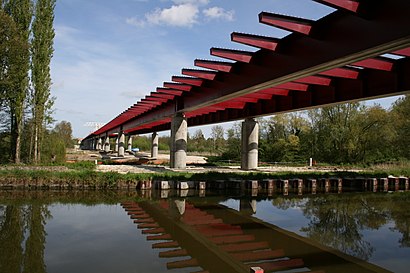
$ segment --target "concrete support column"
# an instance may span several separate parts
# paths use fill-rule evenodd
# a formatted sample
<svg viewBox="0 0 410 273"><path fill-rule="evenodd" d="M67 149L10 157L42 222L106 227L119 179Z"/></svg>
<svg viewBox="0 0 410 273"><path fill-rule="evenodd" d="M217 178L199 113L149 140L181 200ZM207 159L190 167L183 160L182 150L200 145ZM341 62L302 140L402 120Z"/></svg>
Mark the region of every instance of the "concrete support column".
<svg viewBox="0 0 410 273"><path fill-rule="evenodd" d="M155 131L152 135L151 152L151 158L155 158L155 160L158 156L158 152L159 138L157 133Z"/></svg>
<svg viewBox="0 0 410 273"><path fill-rule="evenodd" d="M131 134L128 138L127 150L130 151L131 151L132 147L132 137Z"/></svg>
<svg viewBox="0 0 410 273"><path fill-rule="evenodd" d="M118 156L120 157L124 157L125 155L125 136L123 132L120 132L118 137L119 141L118 146Z"/></svg>
<svg viewBox="0 0 410 273"><path fill-rule="evenodd" d="M102 138L99 138L97 144L97 150L102 150Z"/></svg>
<svg viewBox="0 0 410 273"><path fill-rule="evenodd" d="M259 126L257 122L252 118L245 120L242 124L242 138L241 143L242 141L241 150L241 169L246 170L256 169L258 166L258 146L259 130Z"/></svg>
<svg viewBox="0 0 410 273"><path fill-rule="evenodd" d="M109 152L110 150L110 143L108 135L105 139L104 150L105 152Z"/></svg>
<svg viewBox="0 0 410 273"><path fill-rule="evenodd" d="M187 137L187 121L185 115L178 112L171 122L171 140L170 163L170 167L177 169L186 169L186 159Z"/></svg>
<svg viewBox="0 0 410 273"><path fill-rule="evenodd" d="M119 135L120 137L119 133L115 139L115 143L114 152L118 152L119 144Z"/></svg>

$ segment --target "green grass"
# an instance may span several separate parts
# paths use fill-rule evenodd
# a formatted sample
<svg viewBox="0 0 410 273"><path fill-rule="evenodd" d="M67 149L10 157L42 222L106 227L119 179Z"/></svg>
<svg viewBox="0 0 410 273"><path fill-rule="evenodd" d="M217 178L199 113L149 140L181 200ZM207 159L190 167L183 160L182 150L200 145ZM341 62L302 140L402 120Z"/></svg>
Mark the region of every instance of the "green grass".
<svg viewBox="0 0 410 273"><path fill-rule="evenodd" d="M94 161L77 161L79 162L70 163L66 163L63 165L70 169L79 170L95 170L96 166Z"/></svg>

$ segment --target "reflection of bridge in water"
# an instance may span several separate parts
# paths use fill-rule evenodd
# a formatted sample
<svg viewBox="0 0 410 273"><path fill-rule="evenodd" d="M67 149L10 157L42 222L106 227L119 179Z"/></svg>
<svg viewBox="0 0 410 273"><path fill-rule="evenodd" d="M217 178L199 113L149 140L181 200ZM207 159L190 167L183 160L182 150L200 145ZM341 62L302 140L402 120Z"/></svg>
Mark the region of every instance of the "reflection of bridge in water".
<svg viewBox="0 0 410 273"><path fill-rule="evenodd" d="M198 202L186 200L182 198L173 199L169 198L157 201L125 202L121 204L149 241L153 241L152 248L161 249L159 257L168 259L167 269L184 269L190 272L248 272L254 267L260 267L266 272L280 271L291 272L384 272L388 271L366 262L332 249L320 245L300 236L259 220L249 215L256 210L256 202L241 201L239 212L205 200Z"/></svg>

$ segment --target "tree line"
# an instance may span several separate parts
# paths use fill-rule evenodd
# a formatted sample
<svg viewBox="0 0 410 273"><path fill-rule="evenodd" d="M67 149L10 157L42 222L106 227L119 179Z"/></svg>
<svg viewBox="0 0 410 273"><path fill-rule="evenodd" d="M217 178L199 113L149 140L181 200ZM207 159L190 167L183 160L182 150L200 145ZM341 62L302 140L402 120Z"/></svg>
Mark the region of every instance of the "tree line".
<svg viewBox="0 0 410 273"><path fill-rule="evenodd" d="M310 158L319 163L344 164L369 164L405 160L410 160L410 94L398 99L389 110L377 105L369 106L362 103L349 103L292 113L281 114L266 118L259 118L259 161L269 163L279 162L288 163L306 163ZM240 161L241 153L241 122L236 122L230 128L226 129L219 125L212 126L210 135L207 139L200 128L188 135L187 152L199 153L216 156L217 160L228 161ZM150 141L149 137L140 136L134 139L134 145L142 150L150 150ZM161 137L159 143L160 149L169 150L170 137Z"/></svg>
<svg viewBox="0 0 410 273"><path fill-rule="evenodd" d="M51 111L54 100L50 95L51 82L50 65L54 50L53 43L55 33L53 25L54 17L55 0L0 0L0 139L1 143L0 147L2 155L0 160L17 163L24 162L41 163L42 150L47 132L45 128L51 121Z"/></svg>

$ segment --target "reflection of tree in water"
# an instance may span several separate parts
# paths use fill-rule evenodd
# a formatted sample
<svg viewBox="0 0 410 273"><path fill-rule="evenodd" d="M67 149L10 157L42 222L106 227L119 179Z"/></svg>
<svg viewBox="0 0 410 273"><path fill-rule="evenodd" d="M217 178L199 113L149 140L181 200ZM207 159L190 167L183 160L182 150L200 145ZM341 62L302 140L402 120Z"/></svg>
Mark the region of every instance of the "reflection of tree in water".
<svg viewBox="0 0 410 273"><path fill-rule="evenodd" d="M301 207L304 214L310 221L307 227L303 227L301 231L306 233L307 236L323 244L339 250L343 252L357 257L366 260L370 258L374 250L370 243L363 240L363 236L360 231L364 229L377 229L384 225L389 221L391 208L395 204L389 199L383 198L379 195L325 195L319 197L299 200L295 199L287 200L278 200L273 204L278 203L278 207L284 209L292 207Z"/></svg>
<svg viewBox="0 0 410 273"><path fill-rule="evenodd" d="M291 208L299 207L304 205L307 199L302 199L298 197L294 198L287 198L279 196L272 200L272 203L274 206L284 210Z"/></svg>
<svg viewBox="0 0 410 273"><path fill-rule="evenodd" d="M33 204L31 205L9 205L0 207L0 272L17 273L23 272L38 273L46 273L46 268L44 262L45 239L46 235L45 228L46 220L52 217L46 205ZM23 243L25 247L22 247Z"/></svg>
<svg viewBox="0 0 410 273"><path fill-rule="evenodd" d="M3 218L0 228L0 272L16 273L20 273L23 257L23 250L22 246L24 230L24 226L21 207L13 206L7 206L3 211L2 220Z"/></svg>
<svg viewBox="0 0 410 273"><path fill-rule="evenodd" d="M408 209L410 202L410 196L407 192L407 194L400 195L394 198L391 203L392 206L391 211L391 217L395 222L395 227L391 230L396 230L402 234L402 238L398 241L401 247L410 247L410 212Z"/></svg>
<svg viewBox="0 0 410 273"><path fill-rule="evenodd" d="M310 199L303 210L306 217L311 220L308 226L301 229L301 231L306 232L307 236L320 242L325 245L332 247L346 253L357 257L366 260L370 258L374 250L369 242L364 241L360 232L368 221L366 218L369 213L359 200L352 200L336 196L326 196L320 198Z"/></svg>

